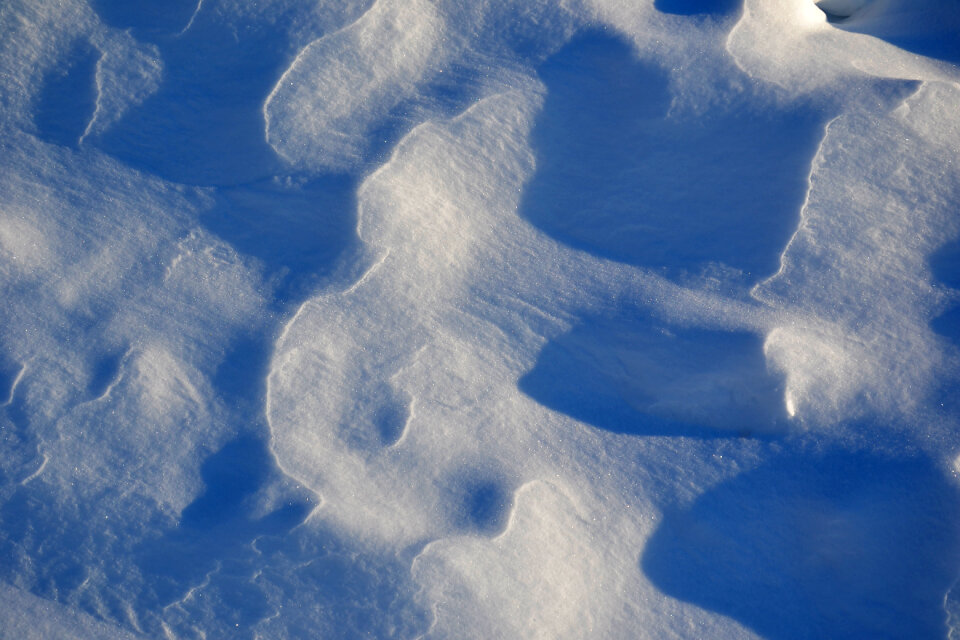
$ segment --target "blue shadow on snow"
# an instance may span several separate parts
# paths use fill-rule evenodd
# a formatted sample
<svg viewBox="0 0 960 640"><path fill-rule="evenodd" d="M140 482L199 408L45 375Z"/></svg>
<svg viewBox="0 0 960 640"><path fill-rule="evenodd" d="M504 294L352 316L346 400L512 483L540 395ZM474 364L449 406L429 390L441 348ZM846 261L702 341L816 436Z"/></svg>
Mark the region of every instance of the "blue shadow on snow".
<svg viewBox="0 0 960 640"><path fill-rule="evenodd" d="M641 315L628 314L617 318L591 318L544 346L533 369L519 380L519 390L547 407L603 430L642 436L686 436L693 437L774 436L784 430L786 419L782 399L782 379L767 370L760 337L751 334L664 326Z"/></svg>
<svg viewBox="0 0 960 640"><path fill-rule="evenodd" d="M138 39L149 39L177 33L184 29L203 0L165 0L159 3L154 0L126 0L119 2L112 0L90 0L90 4L103 22L112 27L120 29L132 29Z"/></svg>
<svg viewBox="0 0 960 640"><path fill-rule="evenodd" d="M101 149L132 166L178 183L207 186L224 186L250 183L278 174L283 167L264 137L263 102L291 58L286 39L278 27L255 24L232 26L215 22L201 12L194 26L180 37L163 39L159 43L164 69L162 82L157 92L129 111L95 142ZM238 38L233 28L245 27L242 38Z"/></svg>
<svg viewBox="0 0 960 640"><path fill-rule="evenodd" d="M86 41L76 43L69 49L61 65L47 72L43 78L34 113L34 121L39 139L63 146L76 148L95 111L97 96L95 78L100 53Z"/></svg>
<svg viewBox="0 0 960 640"><path fill-rule="evenodd" d="M960 62L960 4L951 1L931 0L912 0L908 2L871 2L849 17L828 16L837 28L882 39L894 46L919 55L956 64Z"/></svg>
<svg viewBox="0 0 960 640"><path fill-rule="evenodd" d="M167 605L181 595L192 585L202 582L204 576L218 565L228 562L251 562L253 552L249 546L255 539L264 536L282 536L304 520L313 507L312 502L293 491L273 511L260 515L254 503L258 493L276 472L264 439L252 434L244 434L230 441L203 463L201 473L205 486L204 492L182 511L179 527L167 532L158 540L144 544L138 552L137 564L152 585L161 606Z"/></svg>
<svg viewBox="0 0 960 640"><path fill-rule="evenodd" d="M356 243L356 177L344 175L293 176L265 140L263 102L293 56L282 23L290 18L281 12L272 24L231 25L218 22L202 10L189 30L179 37L162 37L157 40L165 64L161 88L141 104L132 108L93 144L127 164L177 183L207 187L214 198L213 206L201 212L200 223L243 254L259 260L280 307L301 301ZM139 6L132 8L103 2L99 8L108 19L142 28L151 23ZM242 39L233 30L244 26Z"/></svg>
<svg viewBox="0 0 960 640"><path fill-rule="evenodd" d="M953 289L960 289L960 241L954 241L943 246L931 256L930 263L933 279L939 283ZM956 305L947 310L930 323L935 332L952 341L956 346L960 347L960 305Z"/></svg>
<svg viewBox="0 0 960 640"><path fill-rule="evenodd" d="M240 253L255 258L264 265L277 302L283 304L295 303L306 298L322 279L333 271L339 259L357 246L355 180L346 175L327 175L301 183L287 184L280 180L268 180L240 186L222 188L216 192L214 206L202 212L200 218L205 227L229 243Z"/></svg>
<svg viewBox="0 0 960 640"><path fill-rule="evenodd" d="M708 490L689 507L668 512L644 549L640 567L657 587L669 595L733 618L770 640L889 638L945 638L943 597L956 577L960 555L960 492L928 459L920 457L890 459L863 452L837 452L824 453L789 453Z"/></svg>
<svg viewBox="0 0 960 640"><path fill-rule="evenodd" d="M655 0L654 7L664 13L689 16L698 15L727 16L737 12L742 5L742 0Z"/></svg>
<svg viewBox="0 0 960 640"><path fill-rule="evenodd" d="M754 282L778 270L780 254L798 222L810 165L823 131L823 115L801 107L784 108L766 104L759 111L740 101L726 108L717 107L700 116L667 116L672 97L666 72L654 64L636 59L628 44L605 33L591 32L573 41L543 64L538 73L549 89L545 105L532 134L538 169L523 195L519 214L554 238L601 257L665 271L667 275L700 272L707 264L719 262L747 273Z"/></svg>

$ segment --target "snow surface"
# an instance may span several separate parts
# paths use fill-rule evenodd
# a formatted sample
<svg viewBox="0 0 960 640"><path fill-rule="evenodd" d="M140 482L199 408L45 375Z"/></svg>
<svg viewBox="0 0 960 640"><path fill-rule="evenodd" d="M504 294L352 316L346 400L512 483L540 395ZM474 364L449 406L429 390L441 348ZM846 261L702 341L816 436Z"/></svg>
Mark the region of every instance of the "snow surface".
<svg viewBox="0 0 960 640"><path fill-rule="evenodd" d="M0 638L958 638L960 630L960 8L952 0L260 0L8 0L0 6L0 320Z"/></svg>

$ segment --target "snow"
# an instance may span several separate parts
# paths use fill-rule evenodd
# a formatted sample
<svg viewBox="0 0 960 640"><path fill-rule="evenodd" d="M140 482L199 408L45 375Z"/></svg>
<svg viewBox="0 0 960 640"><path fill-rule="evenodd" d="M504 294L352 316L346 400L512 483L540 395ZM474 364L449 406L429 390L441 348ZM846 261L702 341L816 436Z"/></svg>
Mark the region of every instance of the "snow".
<svg viewBox="0 0 960 640"><path fill-rule="evenodd" d="M949 1L731 0L533 0L181 1L154 5L107 0L9 1L0 10L0 282L5 303L0 311L0 624L3 637L146 638L949 638L960 634L960 486L959 197L960 9Z"/></svg>

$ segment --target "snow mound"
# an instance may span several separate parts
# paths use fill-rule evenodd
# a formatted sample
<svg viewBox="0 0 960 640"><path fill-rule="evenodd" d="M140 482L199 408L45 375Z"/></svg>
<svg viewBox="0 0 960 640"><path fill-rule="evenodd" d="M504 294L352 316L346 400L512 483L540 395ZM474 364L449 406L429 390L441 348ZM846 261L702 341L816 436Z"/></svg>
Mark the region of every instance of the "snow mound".
<svg viewBox="0 0 960 640"><path fill-rule="evenodd" d="M948 2L805 0L529 0L179 1L153 6L116 0L7 1L0 16L0 429L0 626L17 637L280 638L641 638L948 637L958 631L957 471L960 448L960 261L957 7Z"/></svg>

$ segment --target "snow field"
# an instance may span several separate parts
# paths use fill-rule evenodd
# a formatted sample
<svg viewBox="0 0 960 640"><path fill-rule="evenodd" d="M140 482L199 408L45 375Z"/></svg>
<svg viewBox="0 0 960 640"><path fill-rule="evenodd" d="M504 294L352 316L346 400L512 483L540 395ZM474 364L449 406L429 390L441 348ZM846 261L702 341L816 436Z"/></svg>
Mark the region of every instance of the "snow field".
<svg viewBox="0 0 960 640"><path fill-rule="evenodd" d="M958 353L949 315L958 301L948 252L958 236L955 11L941 3L765 1L693 3L601 0L457 3L438 0L294 3L179 2L156 14L110 1L11 2L1 10L0 273L5 300L0 348L0 585L8 594L4 628L79 637L768 638L942 637L956 632Z"/></svg>

